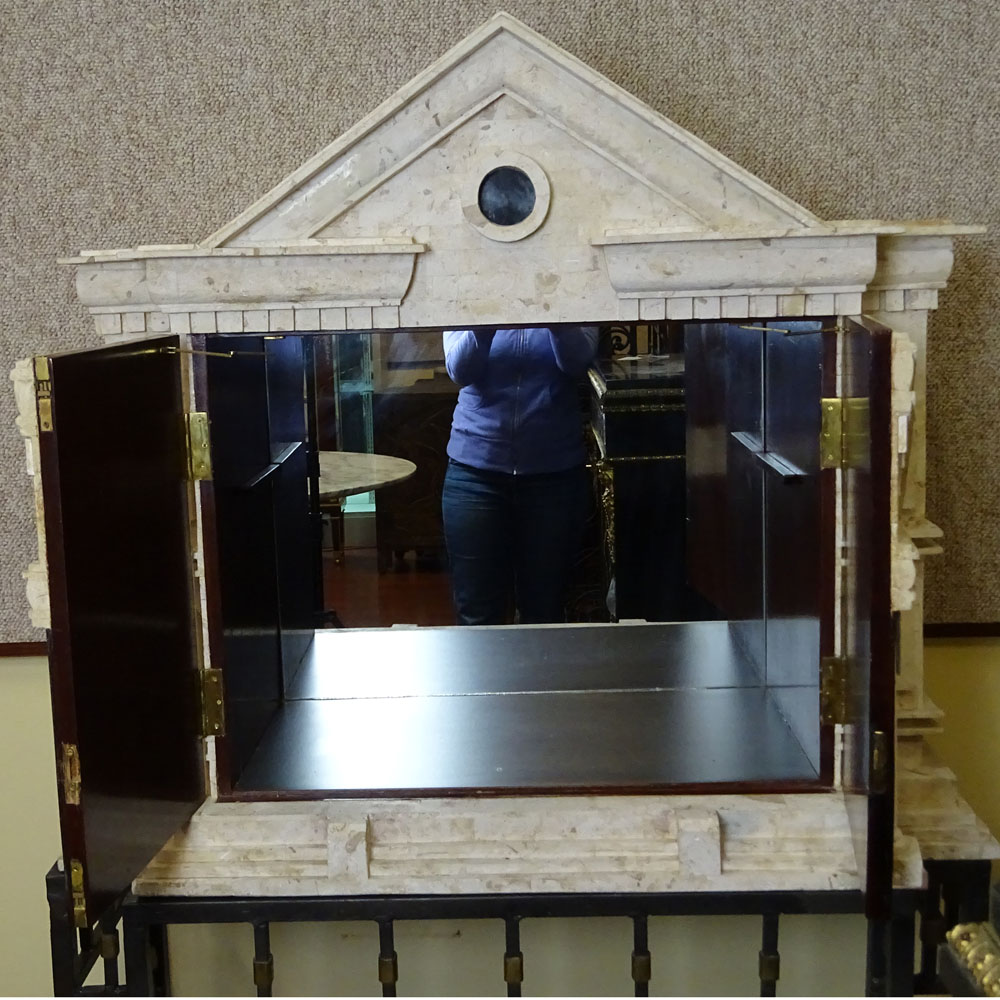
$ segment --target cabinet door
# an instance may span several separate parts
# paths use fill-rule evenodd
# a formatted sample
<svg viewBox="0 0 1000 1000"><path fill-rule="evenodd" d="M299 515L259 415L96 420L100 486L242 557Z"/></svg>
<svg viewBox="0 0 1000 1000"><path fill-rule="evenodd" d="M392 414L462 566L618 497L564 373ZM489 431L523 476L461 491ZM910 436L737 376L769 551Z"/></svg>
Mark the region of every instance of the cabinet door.
<svg viewBox="0 0 1000 1000"><path fill-rule="evenodd" d="M92 926L199 804L204 794L193 620L186 443L179 362L175 337L35 359L51 616L49 651L63 855L71 886L77 926Z"/></svg>
<svg viewBox="0 0 1000 1000"><path fill-rule="evenodd" d="M841 347L842 395L845 408L853 408L853 415L844 422L847 457L842 483L842 539L846 558L843 584L841 649L848 668L842 773L858 864L866 894L866 911L869 917L889 917L892 872L895 633L890 597L891 331L864 318L859 322L846 320Z"/></svg>

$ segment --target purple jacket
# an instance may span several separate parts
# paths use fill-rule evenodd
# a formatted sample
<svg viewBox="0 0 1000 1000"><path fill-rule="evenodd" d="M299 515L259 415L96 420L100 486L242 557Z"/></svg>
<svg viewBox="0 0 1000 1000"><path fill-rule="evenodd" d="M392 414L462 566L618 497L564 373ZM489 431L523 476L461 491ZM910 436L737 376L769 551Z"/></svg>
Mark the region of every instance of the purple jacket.
<svg viewBox="0 0 1000 1000"><path fill-rule="evenodd" d="M566 470L586 461L576 381L595 356L598 339L597 326L555 329L524 328L489 331L456 330L443 332L446 366L450 378L461 387L452 423L447 455L458 462L478 468L514 474L534 474Z"/></svg>

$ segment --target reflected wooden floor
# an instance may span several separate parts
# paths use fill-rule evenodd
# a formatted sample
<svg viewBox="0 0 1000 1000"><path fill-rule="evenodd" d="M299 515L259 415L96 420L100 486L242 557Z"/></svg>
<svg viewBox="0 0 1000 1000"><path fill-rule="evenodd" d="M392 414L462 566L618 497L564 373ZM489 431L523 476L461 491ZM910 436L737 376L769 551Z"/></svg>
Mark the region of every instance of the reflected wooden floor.
<svg viewBox="0 0 1000 1000"><path fill-rule="evenodd" d="M444 566L418 565L412 552L387 573L379 574L375 548L367 549L347 549L341 562L337 563L335 551L324 552L323 562L325 607L336 613L342 626L348 628L386 627L396 624L416 624L424 626L438 626L455 624L449 574Z"/></svg>

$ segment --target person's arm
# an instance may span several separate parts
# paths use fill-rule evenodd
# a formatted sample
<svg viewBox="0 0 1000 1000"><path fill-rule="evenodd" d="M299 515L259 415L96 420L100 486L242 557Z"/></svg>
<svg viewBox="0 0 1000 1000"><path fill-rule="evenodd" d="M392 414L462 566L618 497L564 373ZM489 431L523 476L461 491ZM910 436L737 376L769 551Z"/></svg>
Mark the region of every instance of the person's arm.
<svg viewBox="0 0 1000 1000"><path fill-rule="evenodd" d="M445 330L443 336L446 369L450 378L459 386L463 387L480 380L484 377L491 345L495 334L494 330L481 331L465 330Z"/></svg>
<svg viewBox="0 0 1000 1000"><path fill-rule="evenodd" d="M583 327L567 327L549 330L550 342L559 368L568 375L575 376L582 374L587 368L597 353L599 331L597 326L585 326Z"/></svg>

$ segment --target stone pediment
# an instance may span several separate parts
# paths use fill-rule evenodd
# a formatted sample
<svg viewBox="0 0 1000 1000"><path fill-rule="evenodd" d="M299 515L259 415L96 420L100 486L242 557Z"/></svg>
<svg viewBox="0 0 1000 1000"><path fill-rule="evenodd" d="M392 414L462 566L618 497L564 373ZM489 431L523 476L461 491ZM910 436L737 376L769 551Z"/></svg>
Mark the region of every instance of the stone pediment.
<svg viewBox="0 0 1000 1000"><path fill-rule="evenodd" d="M898 223L823 221L515 19L501 12L231 222L200 243L84 253L68 262L80 265L77 286L81 301L102 317L101 333L352 329L853 314L865 307L932 309L951 265L951 237L960 227ZM482 200L482 184L498 168L517 174L530 192L530 206L516 219L490 220Z"/></svg>
<svg viewBox="0 0 1000 1000"><path fill-rule="evenodd" d="M625 208L602 201L588 218L595 236L610 228L640 224L655 229L670 227L710 231L752 227L811 227L820 221L815 216L508 14L498 14L330 146L320 152L255 204L200 245L210 248L316 236L335 227L346 213L422 161L431 161L437 180L428 196L439 206L447 197L448 180L463 176L469 157L520 152L538 158L545 172L558 174L561 156L583 157L599 191L613 184L620 199L630 185L645 192L643 219L630 218ZM401 215L394 222L402 230L407 220ZM602 169L611 175L601 184Z"/></svg>

